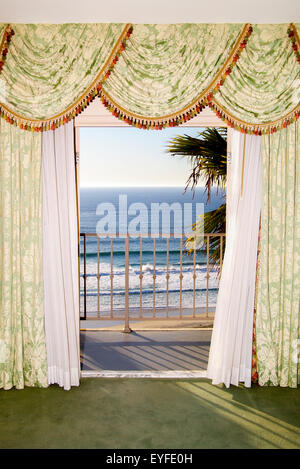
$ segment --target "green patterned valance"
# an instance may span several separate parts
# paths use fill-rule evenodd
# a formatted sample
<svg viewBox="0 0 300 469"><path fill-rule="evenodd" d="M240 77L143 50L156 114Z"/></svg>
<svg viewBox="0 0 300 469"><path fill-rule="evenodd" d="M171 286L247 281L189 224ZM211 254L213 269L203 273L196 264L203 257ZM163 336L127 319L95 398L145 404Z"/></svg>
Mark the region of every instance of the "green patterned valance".
<svg viewBox="0 0 300 469"><path fill-rule="evenodd" d="M206 93L216 79L233 50L237 42L241 42L241 34L244 28L239 24L202 24L180 24L176 25L134 25L134 32L118 65L114 70L109 80L105 83L104 90L109 100L128 110L132 115L147 117L147 120L166 119L190 106Z"/></svg>
<svg viewBox="0 0 300 469"><path fill-rule="evenodd" d="M102 101L116 116L137 127L158 129L168 126L178 125L192 118L208 105L231 126L246 132L258 134L272 132L287 125L300 116L300 73L299 40L296 26L286 24L276 25L219 25L139 25L134 27L134 32L120 61L119 66L115 68L109 80L103 86Z"/></svg>
<svg viewBox="0 0 300 469"><path fill-rule="evenodd" d="M214 97L214 101L217 109L222 110L237 121L242 123L253 124L253 129L258 124L268 124L273 121L274 125L281 120L283 116L292 117L300 101L300 71L292 45L291 41L287 33L288 25L280 25L257 25L253 27L253 33L238 63Z"/></svg>
<svg viewBox="0 0 300 469"><path fill-rule="evenodd" d="M108 68L113 54L117 53L118 49L129 28L121 24L71 24L53 25L41 24L35 25L31 24L25 25L17 24L12 26L15 33L0 77L2 81L2 107L5 114L18 121L22 126L33 120L33 126L39 125L41 121L58 121L62 117L69 116L73 117L77 114L75 108L93 91L97 92L96 85L100 82Z"/></svg>
<svg viewBox="0 0 300 469"><path fill-rule="evenodd" d="M269 133L287 125L300 116L300 52L298 32L298 25L185 24L167 25L126 25L118 24L6 25L0 24L1 47L4 54L0 63L0 114L9 122L25 129L39 131L57 127L75 117L97 96L116 117L138 127L160 129L167 126L176 126L192 118L208 105L231 126L252 133Z"/></svg>

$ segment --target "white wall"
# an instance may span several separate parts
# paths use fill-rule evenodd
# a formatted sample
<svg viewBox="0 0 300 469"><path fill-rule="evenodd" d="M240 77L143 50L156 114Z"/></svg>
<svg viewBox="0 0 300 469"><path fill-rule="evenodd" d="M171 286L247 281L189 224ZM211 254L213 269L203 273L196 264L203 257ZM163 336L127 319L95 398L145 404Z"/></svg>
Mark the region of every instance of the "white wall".
<svg viewBox="0 0 300 469"><path fill-rule="evenodd" d="M81 22L116 22L149 23L182 23L187 22L202 23L229 23L233 22L270 23L279 23L300 22L300 0L208 0L111 0L107 1L101 0L52 0L47 2L39 0L9 0L1 4L0 22L25 23L43 22L48 23Z"/></svg>

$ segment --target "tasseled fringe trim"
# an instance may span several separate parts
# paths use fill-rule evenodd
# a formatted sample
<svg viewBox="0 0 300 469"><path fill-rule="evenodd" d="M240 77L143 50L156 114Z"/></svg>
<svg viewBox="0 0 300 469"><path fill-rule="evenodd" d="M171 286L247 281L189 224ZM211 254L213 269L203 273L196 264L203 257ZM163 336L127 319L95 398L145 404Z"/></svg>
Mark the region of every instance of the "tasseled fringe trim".
<svg viewBox="0 0 300 469"><path fill-rule="evenodd" d="M211 96L204 98L198 103L192 109L185 113L172 118L166 121L157 120L157 121L138 118L127 114L126 111L120 110L115 104L111 103L109 99L102 90L100 98L103 105L117 118L136 128L150 130L161 130L165 128L178 126L188 121L197 115L208 105L216 114L223 121L230 127L240 131L240 132L255 135L272 134L281 129L285 128L299 118L300 114L300 105L289 114L278 121L267 124L255 124L242 122L229 114L214 101Z"/></svg>
<svg viewBox="0 0 300 469"><path fill-rule="evenodd" d="M168 127L176 127L190 120L200 113L211 101L225 81L227 76L231 73L234 67L238 61L243 50L246 46L253 29L250 24L246 24L235 45L228 59L220 72L206 91L197 98L189 108L165 117L141 117L133 114L124 109L121 109L102 89L101 97L100 97L103 104L114 116L132 126L142 129L146 129L161 130Z"/></svg>
<svg viewBox="0 0 300 469"><path fill-rule="evenodd" d="M293 23L291 23L288 29L288 35L290 39L292 44L292 48L296 56L297 61L300 66L300 55L299 48L300 50L299 38L296 27L295 26Z"/></svg>
<svg viewBox="0 0 300 469"><path fill-rule="evenodd" d="M233 68L239 59L242 51L245 47L252 32L252 26L246 23L231 53L229 58L224 65L221 71L213 81L213 83L187 110L181 111L164 118L145 118L133 115L125 110L120 109L117 104L113 103L103 90L102 86L109 77L121 54L125 49L127 40L132 33L133 29L132 25L127 25L122 38L119 42L119 46L116 53L112 53L110 65L106 68L104 73L91 88L88 93L69 109L57 117L44 121L25 119L20 116L15 115L3 106L0 106L0 110L1 116L8 122L21 128L21 129L38 132L53 130L73 119L81 113L97 95L99 96L104 106L116 117L133 126L143 129L151 129L160 130L167 127L176 127L191 119L201 112L209 103L215 94L223 84L226 78L231 72Z"/></svg>
<svg viewBox="0 0 300 469"><path fill-rule="evenodd" d="M112 52L107 65L105 65L95 81L86 94L78 100L75 104L60 115L45 121L25 119L21 116L15 115L3 106L0 105L0 116L12 125L19 126L21 129L38 132L53 130L70 121L83 112L88 105L98 96L105 107L117 118L132 126L143 129L161 130L165 128L178 126L190 120L196 116L208 105L219 118L226 122L228 126L245 133L255 135L271 134L287 126L299 118L300 114L300 104L290 113L277 121L265 124L246 123L232 116L217 103L214 98L220 88L231 73L248 41L254 28L249 24L245 25L230 56L220 72L213 81L211 86L194 101L190 107L168 116L151 118L135 115L122 108L112 100L104 90L102 85L108 80L113 69L126 46L126 42L132 33L133 27L129 23L124 29ZM298 36L295 27L292 23L287 31L293 46L299 64L299 51Z"/></svg>
<svg viewBox="0 0 300 469"><path fill-rule="evenodd" d="M129 113L125 110L121 109L114 103L110 99L103 90L100 96L101 103L118 119L123 121L129 125L137 128L149 130L161 130L165 128L178 126L188 121L197 115L207 106L208 102L206 98L204 98L191 109L187 112L180 114L166 120L159 119L150 119L134 116Z"/></svg>
<svg viewBox="0 0 300 469"><path fill-rule="evenodd" d="M227 76L231 74L233 68L239 60L242 50L246 47L248 40L252 33L253 29L251 25L246 25L240 39L231 56L231 61L224 66L219 78L215 82L211 90L207 91L204 95L185 112L180 112L167 118L145 118L134 115L119 107L102 89L101 98L103 104L114 116L132 126L142 129L146 129L161 130L165 128L178 126L183 124L196 116L207 106L213 110L219 118L226 122L228 126L247 134L255 135L272 134L281 129L285 128L299 118L300 114L300 104L290 113L277 121L265 124L256 124L243 122L228 113L215 102L214 98L216 94L225 81ZM292 37L296 45L297 32L294 32ZM290 36L291 26L295 30L295 26L291 24L288 33ZM298 50L293 46L294 51Z"/></svg>
<svg viewBox="0 0 300 469"><path fill-rule="evenodd" d="M124 29L113 50L108 60L108 61L98 75L98 76L85 95L81 97L78 101L64 112L59 115L47 120L33 120L24 118L9 111L5 106L0 104L0 116L6 120L10 124L17 126L22 129L34 132L39 132L53 130L69 122L85 110L85 109L96 97L101 95L102 86L109 77L120 56L126 47L126 43L132 34L133 28L132 24L127 24Z"/></svg>
<svg viewBox="0 0 300 469"><path fill-rule="evenodd" d="M300 116L300 104L290 113L282 118L276 121L269 123L265 124L261 124L247 123L240 120L232 116L228 113L220 106L214 101L209 103L209 107L215 112L217 116L225 122L230 127L243 133L251 135L259 135L272 134L286 127L296 121Z"/></svg>
<svg viewBox="0 0 300 469"><path fill-rule="evenodd" d="M7 25L4 32L0 47L0 58L1 56L0 63L0 74L4 66L8 52L8 50L11 40L12 37L15 33L11 26Z"/></svg>

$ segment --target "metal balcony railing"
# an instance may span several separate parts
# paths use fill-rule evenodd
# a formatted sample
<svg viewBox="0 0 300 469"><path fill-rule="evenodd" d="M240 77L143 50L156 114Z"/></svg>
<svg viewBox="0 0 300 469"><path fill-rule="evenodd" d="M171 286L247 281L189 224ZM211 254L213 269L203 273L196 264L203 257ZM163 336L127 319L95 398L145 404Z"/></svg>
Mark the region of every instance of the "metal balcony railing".
<svg viewBox="0 0 300 469"><path fill-rule="evenodd" d="M154 320L171 319L188 320L208 317L212 307L210 303L210 280L213 272L215 291L220 275L225 244L225 233L203 233L206 248L201 250L195 250L187 256L184 246L184 239L173 234L167 236L153 237L147 234L136 237L90 233L80 233L80 280L81 302L81 319L88 320L124 321L125 325L124 331L130 331L129 320ZM145 276L143 260L143 243L150 238L152 239L151 257L152 261L150 272L147 272L148 286L147 291L143 287ZM177 278L179 285L178 290L170 289L170 276L171 272L170 255L174 256L174 252L178 254L177 270L172 272L172 279ZM219 269L212 265L210 258L211 253L216 247L216 240L219 254ZM115 272L114 254L123 256L122 271ZM135 266L134 275L135 285L134 290L130 282L133 278L130 255L135 255ZM158 268L160 277L163 277L165 290L159 289L157 285ZM183 282L188 269L188 289L183 290ZM197 278L202 275L202 288L197 288ZM177 251L170 251L170 242L176 243ZM130 304L130 296L132 292L135 296L135 305ZM89 264L88 259L90 255L94 258L93 264ZM115 289L115 280L118 275L118 290ZM105 264L106 270L103 270L103 258L104 254L106 260ZM88 304L88 297L93 299L93 305ZM118 251L114 252L114 246L118 242ZM160 259L160 267L157 266L157 255ZM118 305L115 305L115 298L118 294ZM104 297L106 301L103 306L100 302ZM149 274L151 278L151 287L149 290ZM132 251L130 247L130 243L135 243ZM153 300L149 306L149 294ZM120 275L124 283L120 286ZM161 251L161 246L164 241L165 247ZM160 243L160 248L157 252L157 243ZM120 250L120 242L125 243ZM183 256L188 263L183 264ZM199 304L198 297L201 292L201 299ZM92 288L88 283L93 280ZM144 300L145 296L148 298L146 304ZM183 305L183 294L186 298ZM105 288L101 285L105 280ZM162 255L165 256L162 264Z"/></svg>

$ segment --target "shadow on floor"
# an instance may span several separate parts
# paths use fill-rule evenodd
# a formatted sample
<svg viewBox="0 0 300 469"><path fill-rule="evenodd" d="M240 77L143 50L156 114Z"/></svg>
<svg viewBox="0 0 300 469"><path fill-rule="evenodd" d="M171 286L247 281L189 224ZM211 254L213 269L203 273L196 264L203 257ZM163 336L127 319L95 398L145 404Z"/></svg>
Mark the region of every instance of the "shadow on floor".
<svg viewBox="0 0 300 469"><path fill-rule="evenodd" d="M197 331L159 331L133 332L129 334L125 334L121 332L97 331L87 331L81 332L81 370L145 371L204 370L207 368L208 357L211 335L211 331L195 330Z"/></svg>

